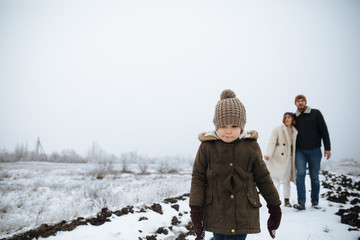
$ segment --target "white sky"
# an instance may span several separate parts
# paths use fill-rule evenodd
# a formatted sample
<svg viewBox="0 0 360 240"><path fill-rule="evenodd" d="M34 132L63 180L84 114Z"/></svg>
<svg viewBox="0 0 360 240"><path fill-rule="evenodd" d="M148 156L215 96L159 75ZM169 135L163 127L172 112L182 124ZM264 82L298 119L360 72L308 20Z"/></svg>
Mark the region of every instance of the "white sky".
<svg viewBox="0 0 360 240"><path fill-rule="evenodd" d="M224 0L202 1L178 0L132 0L36 1L0 0L0 148L13 150L17 143L27 144L31 150L39 136L46 153L72 149L83 155L95 140L108 153L118 154L136 150L141 154L154 157L166 155L195 156L199 144L197 137L199 132L213 129L212 119L216 103L222 90L228 88L233 89L246 108L248 121L245 129L256 129L260 134L259 142L264 152L271 130L281 123L283 112L295 111L294 98L300 92L307 97L309 106L321 110L328 125L332 144L333 159L357 158L358 138L360 131L357 123L360 116L359 104L360 76L360 2L355 0L237 1Z"/></svg>

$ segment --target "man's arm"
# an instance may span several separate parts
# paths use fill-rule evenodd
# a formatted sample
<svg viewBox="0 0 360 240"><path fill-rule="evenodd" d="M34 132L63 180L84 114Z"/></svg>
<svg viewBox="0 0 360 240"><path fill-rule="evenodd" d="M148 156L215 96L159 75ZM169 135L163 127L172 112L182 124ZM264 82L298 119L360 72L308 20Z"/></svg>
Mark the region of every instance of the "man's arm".
<svg viewBox="0 0 360 240"><path fill-rule="evenodd" d="M320 132L324 145L324 157L326 157L327 161L331 156L331 147L329 134L327 126L323 116L319 110L318 119L318 121Z"/></svg>

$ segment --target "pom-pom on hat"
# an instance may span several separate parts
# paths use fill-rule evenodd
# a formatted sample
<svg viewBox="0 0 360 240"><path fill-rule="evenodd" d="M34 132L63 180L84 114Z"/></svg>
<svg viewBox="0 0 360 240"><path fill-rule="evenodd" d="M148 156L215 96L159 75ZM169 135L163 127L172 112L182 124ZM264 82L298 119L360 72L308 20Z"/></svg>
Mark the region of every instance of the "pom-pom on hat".
<svg viewBox="0 0 360 240"><path fill-rule="evenodd" d="M295 99L295 103L296 105L296 101L299 99L303 99L305 102L306 104L307 102L306 97L304 95L300 94L296 96Z"/></svg>
<svg viewBox="0 0 360 240"><path fill-rule="evenodd" d="M221 93L220 98L216 106L214 115L213 122L216 128L217 129L224 126L228 125L232 125L239 126L243 130L246 123L246 111L244 106L241 101L237 98L235 93L231 89L226 89Z"/></svg>

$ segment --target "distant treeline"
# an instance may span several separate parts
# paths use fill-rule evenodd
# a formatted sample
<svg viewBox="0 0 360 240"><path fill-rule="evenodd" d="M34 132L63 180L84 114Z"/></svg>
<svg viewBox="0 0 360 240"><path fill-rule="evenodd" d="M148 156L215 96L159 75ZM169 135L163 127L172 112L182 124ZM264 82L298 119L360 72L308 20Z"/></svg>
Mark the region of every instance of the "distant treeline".
<svg viewBox="0 0 360 240"><path fill-rule="evenodd" d="M17 144L14 151L9 151L5 149L0 149L0 162L8 162L31 161L44 161L48 162L71 163L83 163L104 161L105 160L115 162L134 162L142 158L135 152L122 153L120 157L113 154L107 154L97 143L93 143L92 147L87 152L86 156L82 156L73 150L64 150L59 153L55 152L47 154L43 151L33 150L32 151L28 149L27 145L21 144Z"/></svg>
<svg viewBox="0 0 360 240"><path fill-rule="evenodd" d="M55 152L47 154L43 151L33 150L32 151L28 149L27 145L21 144L17 144L13 151L9 151L5 149L0 149L0 162L9 162L32 161L36 161L60 163L112 163L110 164L119 163L123 165L124 171L127 171L128 165L134 163L145 166L150 163L159 162L166 168L171 168L172 163L186 163L192 165L193 161L193 157L165 156L159 157L157 158L145 157L137 153L137 151L132 151L123 153L119 156L107 153L102 149L98 143L94 142L87 152L87 153L84 157L73 150L64 150L59 153Z"/></svg>

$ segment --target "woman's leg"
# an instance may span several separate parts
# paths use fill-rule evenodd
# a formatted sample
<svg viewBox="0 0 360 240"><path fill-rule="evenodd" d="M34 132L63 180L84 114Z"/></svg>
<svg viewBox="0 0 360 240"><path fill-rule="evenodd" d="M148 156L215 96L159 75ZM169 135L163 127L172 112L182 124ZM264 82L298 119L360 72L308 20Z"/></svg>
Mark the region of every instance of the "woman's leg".
<svg viewBox="0 0 360 240"><path fill-rule="evenodd" d="M277 190L280 195L280 180L276 179L278 178L271 177L275 187Z"/></svg>
<svg viewBox="0 0 360 240"><path fill-rule="evenodd" d="M285 173L284 177L282 181L283 185L283 194L285 199L289 199L290 197L290 183L291 167L291 158L290 156L287 168L285 172Z"/></svg>

